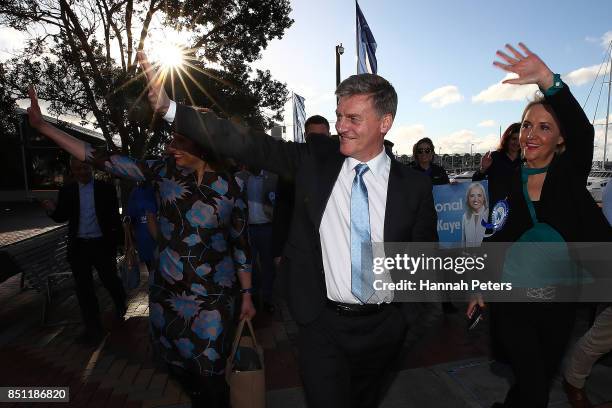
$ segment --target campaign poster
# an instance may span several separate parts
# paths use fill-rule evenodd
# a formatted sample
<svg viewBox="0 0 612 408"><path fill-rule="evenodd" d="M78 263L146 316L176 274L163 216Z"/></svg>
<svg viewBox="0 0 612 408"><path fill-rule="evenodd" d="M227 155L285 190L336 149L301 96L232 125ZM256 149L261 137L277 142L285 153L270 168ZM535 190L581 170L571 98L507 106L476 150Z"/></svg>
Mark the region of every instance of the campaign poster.
<svg viewBox="0 0 612 408"><path fill-rule="evenodd" d="M485 235L486 228L481 221L488 222L490 207L488 196L488 189L487 180L475 182L457 183L434 186L433 191L436 212L438 217L437 230L441 248L474 247L480 246Z"/></svg>

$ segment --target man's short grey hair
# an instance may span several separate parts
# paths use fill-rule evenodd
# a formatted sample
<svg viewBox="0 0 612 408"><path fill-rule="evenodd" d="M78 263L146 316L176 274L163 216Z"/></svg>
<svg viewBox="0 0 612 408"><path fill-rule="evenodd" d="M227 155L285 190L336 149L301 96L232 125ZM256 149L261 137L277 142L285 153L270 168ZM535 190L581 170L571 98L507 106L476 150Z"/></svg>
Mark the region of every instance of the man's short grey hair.
<svg viewBox="0 0 612 408"><path fill-rule="evenodd" d="M342 97L367 94L371 96L373 105L380 117L390 113L394 119L396 114L398 101L397 93L391 84L384 78L375 74L367 74L362 74L352 75L340 83L335 93L338 98Z"/></svg>

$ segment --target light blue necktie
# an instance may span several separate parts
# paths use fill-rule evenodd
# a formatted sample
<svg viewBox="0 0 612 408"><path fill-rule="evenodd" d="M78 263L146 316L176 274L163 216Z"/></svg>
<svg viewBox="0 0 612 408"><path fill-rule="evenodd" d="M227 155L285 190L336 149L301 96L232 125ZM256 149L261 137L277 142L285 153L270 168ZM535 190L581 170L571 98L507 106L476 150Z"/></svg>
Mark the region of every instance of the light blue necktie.
<svg viewBox="0 0 612 408"><path fill-rule="evenodd" d="M370 170L366 164L358 164L355 168L356 174L352 184L350 221L351 227L351 290L354 296L363 303L367 303L374 293L373 282L374 278L372 270L372 252L368 198L368 192L365 184L363 178L364 173Z"/></svg>

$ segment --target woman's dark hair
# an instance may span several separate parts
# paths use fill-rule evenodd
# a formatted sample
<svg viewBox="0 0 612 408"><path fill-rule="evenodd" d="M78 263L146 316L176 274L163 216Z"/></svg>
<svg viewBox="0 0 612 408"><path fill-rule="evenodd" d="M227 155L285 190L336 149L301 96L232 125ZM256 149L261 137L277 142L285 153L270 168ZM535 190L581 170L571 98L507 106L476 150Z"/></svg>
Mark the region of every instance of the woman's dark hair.
<svg viewBox="0 0 612 408"><path fill-rule="evenodd" d="M525 107L521 117L521 125L524 120L527 113L533 106L537 105L541 105L551 114L557 125L559 129L561 137L563 137L563 142L557 146L556 153L562 153L565 149L565 140L564 136L565 132L561 122L557 116L549 101L540 93L536 93L534 100L530 101Z"/></svg>
<svg viewBox="0 0 612 408"><path fill-rule="evenodd" d="M497 151L502 152L507 152L509 143L512 135L516 133L520 135L521 123L512 123L504 132L501 138Z"/></svg>
<svg viewBox="0 0 612 408"><path fill-rule="evenodd" d="M425 137L416 142L413 146L413 157L415 161L416 159L418 146L423 143L425 143L429 144L433 154L435 154L435 148L433 143L431 139L427 137Z"/></svg>

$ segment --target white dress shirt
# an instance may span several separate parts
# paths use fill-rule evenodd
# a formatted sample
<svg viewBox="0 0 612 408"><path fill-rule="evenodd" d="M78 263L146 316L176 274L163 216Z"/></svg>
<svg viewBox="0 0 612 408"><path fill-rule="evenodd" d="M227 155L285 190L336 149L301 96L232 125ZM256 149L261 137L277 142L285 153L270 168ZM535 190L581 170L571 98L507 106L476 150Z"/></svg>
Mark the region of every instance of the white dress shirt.
<svg viewBox="0 0 612 408"><path fill-rule="evenodd" d="M361 302L352 294L351 287L350 221L350 200L356 165L362 162L348 156L343 164L326 206L319 229L326 286L328 298L333 301L344 303L358 304ZM381 152L375 157L366 163L370 169L363 176L368 193L368 200L372 243L384 243L384 225L388 185L391 161L383 147ZM393 301L393 293L388 291L377 291L371 302L376 303ZM164 119L171 124L176 116L176 103L172 100ZM390 282L390 274L386 270L379 278Z"/></svg>
<svg viewBox="0 0 612 408"><path fill-rule="evenodd" d="M361 303L351 292L350 214L350 204L352 185L355 175L355 167L361 162L348 156L343 164L325 209L319 230L320 235L326 286L328 299L338 302L356 304ZM388 184L391 160L383 148L378 155L366 163L370 169L363 176L368 193L368 199L371 235L372 242L384 243L384 224ZM375 302L390 301L388 296Z"/></svg>

